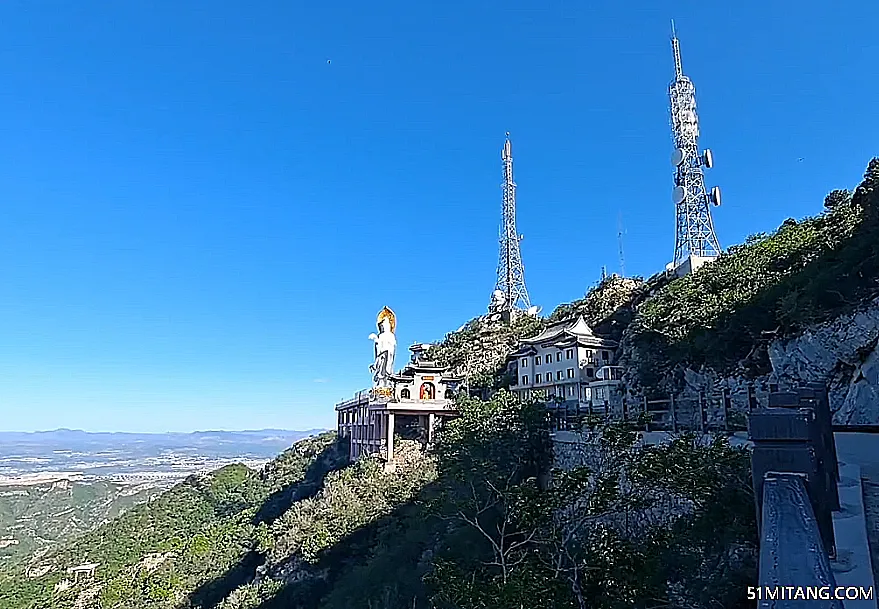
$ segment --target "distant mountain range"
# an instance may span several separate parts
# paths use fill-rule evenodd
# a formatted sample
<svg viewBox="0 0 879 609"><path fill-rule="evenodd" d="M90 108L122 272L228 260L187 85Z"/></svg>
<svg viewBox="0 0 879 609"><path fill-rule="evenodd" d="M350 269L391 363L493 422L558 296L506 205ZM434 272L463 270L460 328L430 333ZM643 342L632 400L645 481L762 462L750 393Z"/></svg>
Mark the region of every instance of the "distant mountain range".
<svg viewBox="0 0 879 609"><path fill-rule="evenodd" d="M64 451L85 452L119 450L141 452L145 449L150 452L165 450L197 450L204 456L220 453L228 455L230 447L234 447L233 452L239 456L254 452L268 459L298 440L325 431L321 429L301 430L283 430L275 429L232 431L212 430L208 431L152 433L108 432L89 432L81 430L59 429L49 431L27 432L0 432L0 456L47 456L46 451Z"/></svg>
<svg viewBox="0 0 879 609"><path fill-rule="evenodd" d="M186 432L150 432L146 433L117 431L109 432L92 432L75 429L60 428L53 430L26 432L18 432L0 431L0 440L23 441L30 439L64 439L94 437L103 439L109 438L154 440L158 438L189 438L204 436L226 438L253 437L265 438L274 437L294 437L303 438L326 430L323 429L297 430L274 429L244 430L229 431L225 430L210 430Z"/></svg>

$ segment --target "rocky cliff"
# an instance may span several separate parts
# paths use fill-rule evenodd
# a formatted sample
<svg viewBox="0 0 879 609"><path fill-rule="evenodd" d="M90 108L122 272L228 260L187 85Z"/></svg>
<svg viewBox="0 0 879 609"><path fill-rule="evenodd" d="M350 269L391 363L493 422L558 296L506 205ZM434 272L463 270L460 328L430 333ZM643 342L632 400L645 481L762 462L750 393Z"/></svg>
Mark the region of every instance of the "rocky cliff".
<svg viewBox="0 0 879 609"><path fill-rule="evenodd" d="M879 247L879 158L869 164L864 181L849 196L831 193L821 214L801 221L787 220L773 235L754 235L743 245L733 247L720 258L691 275L670 282L653 289L641 289L629 308L635 312L624 330L619 358L627 368L626 384L629 393L664 393L687 398L698 392L726 389L732 393L734 406L747 408L747 388L752 387L760 401L771 384L783 389L805 382L822 382L828 384L836 424L879 424Z"/></svg>
<svg viewBox="0 0 879 609"><path fill-rule="evenodd" d="M780 389L793 388L805 382L822 382L829 386L831 408L834 413L834 423L846 425L879 425L879 299L874 299L860 310L817 325L794 337L771 340L766 349L771 371L761 375L724 374L708 369L695 370L682 366L675 371L681 380L677 393L686 396L719 388L727 388L732 392L734 404L743 409L747 407L747 388L754 386L758 400L762 400L770 385L777 385Z"/></svg>
<svg viewBox="0 0 879 609"><path fill-rule="evenodd" d="M769 347L768 352L774 375L780 382L793 384L803 381L820 381L829 383L831 404L837 424L879 424L879 335L879 299L874 299L862 310L852 314L841 316L830 322L814 327L794 339L773 341Z"/></svg>

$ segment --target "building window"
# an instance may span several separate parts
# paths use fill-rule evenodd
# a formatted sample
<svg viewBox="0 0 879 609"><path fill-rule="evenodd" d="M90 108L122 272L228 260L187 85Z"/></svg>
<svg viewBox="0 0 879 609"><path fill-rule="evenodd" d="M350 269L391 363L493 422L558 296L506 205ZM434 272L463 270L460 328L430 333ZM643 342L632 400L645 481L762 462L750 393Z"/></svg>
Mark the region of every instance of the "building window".
<svg viewBox="0 0 879 609"><path fill-rule="evenodd" d="M526 358L522 358L521 362L521 366L523 367L527 367L528 363L528 359Z"/></svg>
<svg viewBox="0 0 879 609"><path fill-rule="evenodd" d="M562 371L557 371L556 374L556 380L561 380L562 378Z"/></svg>
<svg viewBox="0 0 879 609"><path fill-rule="evenodd" d="M574 385L569 385L568 388L568 394L569 396L573 396L575 391L575 389Z"/></svg>
<svg viewBox="0 0 879 609"><path fill-rule="evenodd" d="M609 359L609 352L607 351L602 351L602 359L607 360Z"/></svg>
<svg viewBox="0 0 879 609"><path fill-rule="evenodd" d="M594 369L590 367L586 369L586 374L588 378L594 378Z"/></svg>
<svg viewBox="0 0 879 609"><path fill-rule="evenodd" d="M527 385L528 383L528 376L526 375L522 377L522 383L523 385Z"/></svg>
<svg viewBox="0 0 879 609"><path fill-rule="evenodd" d="M401 391L400 395L401 399L410 399L411 395L410 390L407 388L403 388Z"/></svg>
<svg viewBox="0 0 879 609"><path fill-rule="evenodd" d="M539 384L540 382L541 384L541 374L536 374L535 378L535 382Z"/></svg>
<svg viewBox="0 0 879 609"><path fill-rule="evenodd" d="M568 349L566 352L566 358L569 359L573 359L573 353L574 353L573 349Z"/></svg>
<svg viewBox="0 0 879 609"><path fill-rule="evenodd" d="M572 368L568 368L567 371L567 378L572 379L574 378L574 369Z"/></svg>
<svg viewBox="0 0 879 609"><path fill-rule="evenodd" d="M445 399L453 399L454 397L454 393L453 389L449 388L448 387L445 391L444 395Z"/></svg>
<svg viewBox="0 0 879 609"><path fill-rule="evenodd" d="M558 362L562 361L562 354L560 350L556 355L556 362Z"/></svg>
<svg viewBox="0 0 879 609"><path fill-rule="evenodd" d="M435 387L431 382L426 382L421 385L420 392L420 400L433 400L435 396Z"/></svg>
<svg viewBox="0 0 879 609"><path fill-rule="evenodd" d="M541 364L541 358L540 356L536 356L535 359L535 365L538 366Z"/></svg>
<svg viewBox="0 0 879 609"><path fill-rule="evenodd" d="M594 360L594 355L592 351L593 350L586 350L585 353L585 361L592 363Z"/></svg>

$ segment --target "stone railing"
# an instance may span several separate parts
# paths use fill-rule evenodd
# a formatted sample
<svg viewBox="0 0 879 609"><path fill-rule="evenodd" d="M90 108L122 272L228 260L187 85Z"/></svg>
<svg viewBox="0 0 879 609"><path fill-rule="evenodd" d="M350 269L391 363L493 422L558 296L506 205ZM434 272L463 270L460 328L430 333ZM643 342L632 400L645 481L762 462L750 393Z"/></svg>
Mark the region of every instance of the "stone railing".
<svg viewBox="0 0 879 609"><path fill-rule="evenodd" d="M832 512L839 510L838 481L838 465L832 433L830 410L825 387L807 386L795 392L770 394L769 407L757 409L748 414L749 439L753 442L752 469L760 543L759 582L761 589L793 586L798 587L836 587L829 561L836 556ZM815 605L815 599L760 599L759 607L790 608ZM840 601L826 601L821 606L843 609Z"/></svg>

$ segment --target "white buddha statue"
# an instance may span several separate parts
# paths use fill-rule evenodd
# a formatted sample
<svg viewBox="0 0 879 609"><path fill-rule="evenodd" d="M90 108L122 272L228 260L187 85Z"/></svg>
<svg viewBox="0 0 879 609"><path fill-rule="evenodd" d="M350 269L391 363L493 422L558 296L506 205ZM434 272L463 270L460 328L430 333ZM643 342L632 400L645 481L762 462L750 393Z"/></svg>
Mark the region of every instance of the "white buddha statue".
<svg viewBox="0 0 879 609"><path fill-rule="evenodd" d="M375 359L374 364L370 366L370 370L373 374L375 388L391 388L390 376L393 374L396 345L395 331L396 327L396 318L394 313L389 307L384 307L378 315L377 320L378 336L374 333L368 337L375 342Z"/></svg>

